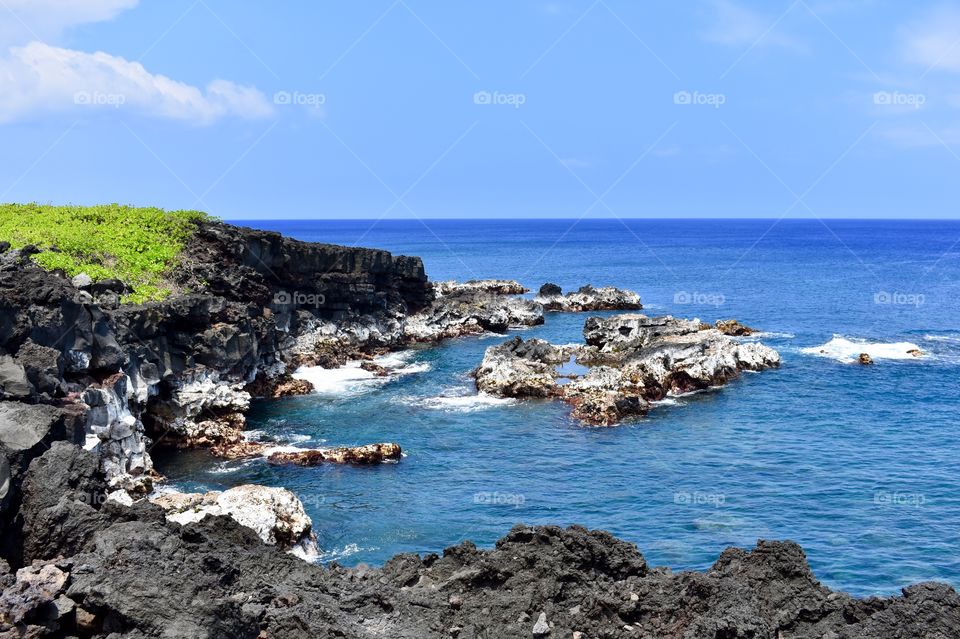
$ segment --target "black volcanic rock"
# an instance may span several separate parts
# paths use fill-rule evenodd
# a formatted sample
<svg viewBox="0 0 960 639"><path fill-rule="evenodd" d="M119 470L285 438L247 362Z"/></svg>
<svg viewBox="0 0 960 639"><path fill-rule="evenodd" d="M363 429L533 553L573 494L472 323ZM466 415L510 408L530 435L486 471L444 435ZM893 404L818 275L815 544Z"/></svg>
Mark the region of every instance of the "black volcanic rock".
<svg viewBox="0 0 960 639"><path fill-rule="evenodd" d="M960 632L960 598L950 586L928 582L905 589L901 597L858 599L822 587L811 572L801 548L792 542L759 541L753 550L727 549L707 572L677 572L649 567L637 548L606 533L577 527L516 526L490 550L479 550L468 541L445 550L442 556L397 555L380 569L315 566L265 544L251 531L222 516L183 526L166 521L159 507L137 503L131 509L108 502L98 508L97 490L103 487L90 454L61 442L32 465L25 487L24 518L29 529L31 560L70 555L56 564L70 573L65 595L95 630L78 635L104 637L111 632L132 636L281 637L389 637L425 639L455 636L462 637L529 637L541 616L554 637L659 637L680 639L706 637L811 638L833 637L851 639L954 637Z"/></svg>

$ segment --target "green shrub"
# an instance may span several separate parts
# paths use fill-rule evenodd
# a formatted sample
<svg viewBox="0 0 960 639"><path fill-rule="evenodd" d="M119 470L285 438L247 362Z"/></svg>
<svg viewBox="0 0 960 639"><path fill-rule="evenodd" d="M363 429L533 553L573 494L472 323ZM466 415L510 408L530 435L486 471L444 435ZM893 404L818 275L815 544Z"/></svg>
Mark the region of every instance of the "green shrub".
<svg viewBox="0 0 960 639"><path fill-rule="evenodd" d="M95 281L113 278L120 279L135 290L122 301L137 303L162 299L171 293L164 276L176 264L178 255L194 231L198 221L211 219L207 214L196 211L166 211L155 208L139 208L114 204L94 206L55 206L32 204L0 204L0 241L8 241L15 249L34 244L43 251L31 257L37 264L49 270L61 269L70 276L85 273Z"/></svg>

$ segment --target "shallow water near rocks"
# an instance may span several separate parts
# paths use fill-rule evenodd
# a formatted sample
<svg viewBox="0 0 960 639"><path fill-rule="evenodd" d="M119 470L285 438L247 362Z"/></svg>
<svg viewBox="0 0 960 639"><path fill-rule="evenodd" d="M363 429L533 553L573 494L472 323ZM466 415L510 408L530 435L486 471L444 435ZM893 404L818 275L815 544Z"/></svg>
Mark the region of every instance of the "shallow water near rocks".
<svg viewBox="0 0 960 639"><path fill-rule="evenodd" d="M817 576L827 585L857 594L893 593L906 584L934 578L960 586L960 249L960 223L849 221L680 221L636 220L440 221L414 221L243 222L306 240L376 247L423 257L431 279L515 278L534 290L548 280L571 290L586 283L626 287L641 293L646 312L712 320L734 317L765 332L758 338L781 352L783 368L745 376L724 388L675 398L659 404L647 418L612 428L584 428L571 419L564 404L545 401L511 401L477 395L467 374L503 336L465 338L395 356L391 366L401 374L375 381L353 374L333 373L321 394L255 403L247 422L258 438L301 447L397 441L406 453L401 462L370 467L274 467L260 460L224 463L197 451L159 460L159 469L181 488L223 488L249 482L288 487L304 499L327 561L381 563L398 552L435 552L466 539L487 547L517 523L579 524L604 529L637 544L650 563L680 569L707 568L727 545L750 547L760 538L792 539L802 544ZM516 333L560 343L580 342L585 314L548 314L546 325ZM874 366L850 364L851 348L873 354ZM919 346L925 356L901 358L901 342Z"/></svg>

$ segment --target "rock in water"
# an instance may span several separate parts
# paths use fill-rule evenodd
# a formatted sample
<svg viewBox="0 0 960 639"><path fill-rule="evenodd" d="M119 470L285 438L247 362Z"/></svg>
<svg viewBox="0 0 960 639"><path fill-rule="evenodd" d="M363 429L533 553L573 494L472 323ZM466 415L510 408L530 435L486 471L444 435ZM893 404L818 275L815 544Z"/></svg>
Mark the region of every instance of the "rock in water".
<svg viewBox="0 0 960 639"><path fill-rule="evenodd" d="M583 286L577 291L563 295L559 286L547 283L543 285L534 300L543 305L544 309L549 311L570 312L580 312L614 310L637 310L642 309L640 296L634 292L612 287L603 287L595 288L589 285Z"/></svg>
<svg viewBox="0 0 960 639"><path fill-rule="evenodd" d="M461 284L454 282L443 282L434 285L435 299L423 310L407 318L404 328L405 337L412 342L433 342L444 339L487 332L503 333L512 328L543 324L543 308L539 303L515 296L527 290L518 283L507 280L476 280Z"/></svg>
<svg viewBox="0 0 960 639"><path fill-rule="evenodd" d="M872 357L867 353L860 353L858 357L858 363L862 365L870 365L874 363Z"/></svg>
<svg viewBox="0 0 960 639"><path fill-rule="evenodd" d="M366 465L398 460L402 457L402 451L399 445L395 443L379 443L353 447L343 447L284 452L277 452L269 455L268 460L272 463L282 464L287 463L302 466L314 466L327 463Z"/></svg>
<svg viewBox="0 0 960 639"><path fill-rule="evenodd" d="M735 319L730 319L726 320L717 320L715 323L715 328L725 335L732 336L749 336L756 332L756 330L748 326L744 325Z"/></svg>
<svg viewBox="0 0 960 639"><path fill-rule="evenodd" d="M775 351L760 343L742 343L713 328L703 328L698 321L630 314L605 318L591 317L584 324L585 346L555 346L538 339L524 341L518 337L486 350L482 363L474 373L479 391L503 397L560 397L574 406L573 415L588 424L612 425L627 417L646 414L652 401L660 400L671 394L678 394L724 384L746 370L756 371L778 366L781 358ZM571 358L587 369L581 375L561 375L557 367Z"/></svg>

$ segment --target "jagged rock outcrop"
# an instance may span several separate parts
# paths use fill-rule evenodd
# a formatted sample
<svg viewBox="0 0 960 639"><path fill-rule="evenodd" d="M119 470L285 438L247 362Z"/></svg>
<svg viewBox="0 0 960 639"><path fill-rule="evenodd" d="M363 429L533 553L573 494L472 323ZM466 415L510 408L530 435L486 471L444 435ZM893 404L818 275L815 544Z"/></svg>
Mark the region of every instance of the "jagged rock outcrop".
<svg viewBox="0 0 960 639"><path fill-rule="evenodd" d="M924 583L905 588L900 596L857 599L822 586L809 569L802 548L791 542L759 541L753 549L730 548L705 572L677 572L649 566L637 548L606 533L577 527L516 526L490 550L480 550L468 541L447 549L441 555L397 555L381 568L312 565L292 556L227 516L211 516L183 525L168 521L162 508L144 501L129 507L106 503L82 531L51 526L45 534L55 553L69 549L61 560L44 559L15 576L0 569L0 630L19 636L136 637L317 637L427 639L457 637L527 637L534 636L624 639L639 637L682 639L705 637L751 637L759 639L912 639L960 636L960 595L946 584ZM57 511L79 501L91 483L106 487L94 463L73 463L63 454L88 455L75 447L59 444L30 473L60 496L56 501L32 492L24 504L28 512Z"/></svg>
<svg viewBox="0 0 960 639"><path fill-rule="evenodd" d="M613 287L601 287L595 288L590 285L586 285L574 292L563 294L562 289L555 284L547 283L542 286L534 300L542 305L546 311L572 312L615 311L638 310L642 309L640 296L634 292Z"/></svg>
<svg viewBox="0 0 960 639"><path fill-rule="evenodd" d="M444 282L434 286L435 298L427 308L407 318L404 328L405 338L412 342L434 342L443 339L489 332L503 333L512 328L543 324L543 307L536 302L515 296L526 291L519 283L507 280L475 280L463 284Z"/></svg>
<svg viewBox="0 0 960 639"><path fill-rule="evenodd" d="M301 338L311 339L325 327L354 327L358 348L377 348L376 334L355 329L364 325L384 327L384 346L402 339L402 319L429 305L434 295L419 258L393 256L385 251L300 242L275 233L242 228L216 222L202 222L185 247L178 266L168 275L176 292L166 301L141 305L118 305L119 295L129 289L121 282L96 282L45 271L28 259L40 250L32 247L0 253L0 409L11 401L68 411L50 439L88 440L101 454L109 478L136 492L148 490L151 467L148 451L152 445L217 445L237 438L251 396L243 388L255 379L284 377L301 352ZM13 486L19 483L25 465L9 456L33 457L18 450L6 455ZM24 436L27 428L0 418L0 435L12 438ZM286 384L283 394L303 391L305 383ZM18 414L45 409L17 408Z"/></svg>
<svg viewBox="0 0 960 639"><path fill-rule="evenodd" d="M488 293L500 295L520 295L530 291L516 280L492 279L484 280L470 280L463 282L458 282L453 280L434 282L433 287L436 294L441 295L447 295L467 292L482 293Z"/></svg>
<svg viewBox="0 0 960 639"><path fill-rule="evenodd" d="M167 492L150 497L150 501L164 509L167 519L182 525L197 522L208 516L227 516L257 533L258 537L265 542L287 550L297 548L316 556L316 539L312 532L312 522L298 497L287 489L252 485L241 485L222 492L192 493Z"/></svg>
<svg viewBox="0 0 960 639"><path fill-rule="evenodd" d="M479 391L502 397L557 397L571 403L575 417L589 424L611 425L629 416L646 414L652 401L660 400L671 394L679 394L725 384L745 370L756 371L778 366L781 359L775 351L760 343L743 343L726 336L716 329L704 329L699 321L625 313L607 318L591 317L584 324L585 346L554 346L541 340L524 341L519 337L487 349L482 362L474 374ZM572 375L557 368L566 362L583 369Z"/></svg>

